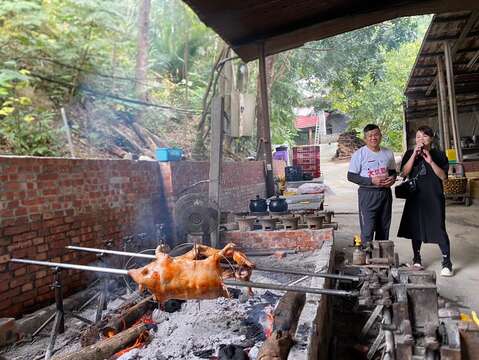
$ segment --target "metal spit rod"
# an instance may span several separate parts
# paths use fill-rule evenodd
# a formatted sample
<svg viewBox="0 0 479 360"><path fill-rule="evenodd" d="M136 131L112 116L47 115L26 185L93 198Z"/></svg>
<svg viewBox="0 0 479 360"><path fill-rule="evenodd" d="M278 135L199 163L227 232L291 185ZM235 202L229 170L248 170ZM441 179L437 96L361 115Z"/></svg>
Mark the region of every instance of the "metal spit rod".
<svg viewBox="0 0 479 360"><path fill-rule="evenodd" d="M227 279L223 281L224 285L243 287L268 289L282 291L304 292L305 293L320 294L342 296L358 296L358 292L354 292L332 289L325 289L295 286L291 286L276 284L229 280ZM107 273L117 275L128 275L128 270L124 269L118 269L102 267L90 266L65 263L61 263L24 259L11 258L9 262L19 263L52 267L57 268L62 268Z"/></svg>
<svg viewBox="0 0 479 360"><path fill-rule="evenodd" d="M304 271L289 269L274 267L270 267L258 265L255 265L255 270L260 271L278 273L299 275L304 276L317 277L341 280L357 282L360 281L360 277L356 276L322 273L306 272ZM143 254L131 252L127 252L104 249L74 246L67 246L68 249L81 251L88 252L108 254L114 255L135 257L149 259L156 259L155 255L151 254ZM231 265L226 265L229 267Z"/></svg>

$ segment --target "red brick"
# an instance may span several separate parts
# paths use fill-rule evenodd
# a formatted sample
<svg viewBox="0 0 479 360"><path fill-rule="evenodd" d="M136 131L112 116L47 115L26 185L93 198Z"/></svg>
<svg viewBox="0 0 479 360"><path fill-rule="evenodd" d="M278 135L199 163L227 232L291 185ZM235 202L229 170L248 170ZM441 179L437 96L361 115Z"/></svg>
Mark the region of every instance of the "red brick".
<svg viewBox="0 0 479 360"><path fill-rule="evenodd" d="M26 274L27 270L26 272L26 267L27 266L23 267L14 271L14 275L15 279L17 277L23 276L22 275Z"/></svg>
<svg viewBox="0 0 479 360"><path fill-rule="evenodd" d="M63 218L56 218L44 222L44 226L47 227L55 227L63 224L64 223Z"/></svg>
<svg viewBox="0 0 479 360"><path fill-rule="evenodd" d="M21 225L19 226L14 226L5 228L4 231L3 236L19 234L25 232L26 232L29 230L29 226L27 225Z"/></svg>
<svg viewBox="0 0 479 360"><path fill-rule="evenodd" d="M39 245L44 243L45 241L46 240L42 237L36 237L38 238L34 238L32 241L33 245Z"/></svg>
<svg viewBox="0 0 479 360"><path fill-rule="evenodd" d="M24 190L25 185L21 182L7 182L3 184L3 191L17 191Z"/></svg>
<svg viewBox="0 0 479 360"><path fill-rule="evenodd" d="M12 239L13 242L29 242L27 241L34 238L37 236L37 232L35 231L30 231L32 232L27 232L22 234L13 236Z"/></svg>
<svg viewBox="0 0 479 360"><path fill-rule="evenodd" d="M69 230L70 226L69 224L65 224L67 225L63 225L57 226L55 227L50 229L50 233L53 234L67 232Z"/></svg>
<svg viewBox="0 0 479 360"><path fill-rule="evenodd" d="M48 245L44 244L46 245L40 245L36 247L37 252L40 253L47 251L48 251Z"/></svg>
<svg viewBox="0 0 479 360"><path fill-rule="evenodd" d="M7 209L14 209L18 207L20 203L18 200L13 200L15 201L11 201L7 203Z"/></svg>
<svg viewBox="0 0 479 360"><path fill-rule="evenodd" d="M39 174L37 178L39 180L37 181L52 180L57 180L59 179L59 175L55 173L42 173L44 174Z"/></svg>
<svg viewBox="0 0 479 360"><path fill-rule="evenodd" d="M39 279L43 278L47 276L47 271L45 270L40 270L42 271L37 271L35 274L35 278L38 279Z"/></svg>
<svg viewBox="0 0 479 360"><path fill-rule="evenodd" d="M21 287L21 290L22 292L26 292L33 289L33 286L31 282L30 282L28 283L27 283Z"/></svg>
<svg viewBox="0 0 479 360"><path fill-rule="evenodd" d="M10 288L15 288L23 285L30 282L31 284L31 278L30 274L29 274L13 278L10 282Z"/></svg>
<svg viewBox="0 0 479 360"><path fill-rule="evenodd" d="M43 204L43 199L39 197L35 198L33 198L21 200L22 205L26 206L30 206L39 205Z"/></svg>
<svg viewBox="0 0 479 360"><path fill-rule="evenodd" d="M59 189L57 188L52 188L50 189L44 189L42 193L43 193L44 196L58 195L59 193Z"/></svg>
<svg viewBox="0 0 479 360"><path fill-rule="evenodd" d="M30 289L31 290L26 291L15 297L15 302L22 303L32 298L36 295L36 292L34 290ZM31 283L26 285L30 285L31 287Z"/></svg>
<svg viewBox="0 0 479 360"><path fill-rule="evenodd" d="M0 310L5 310L10 308L12 304L12 298L6 298L6 299L1 301L0 304Z"/></svg>
<svg viewBox="0 0 479 360"><path fill-rule="evenodd" d="M9 288L11 289L5 292L1 293L0 294L0 304L7 299L12 298L13 298L19 294L21 290L20 287L15 287L17 288Z"/></svg>

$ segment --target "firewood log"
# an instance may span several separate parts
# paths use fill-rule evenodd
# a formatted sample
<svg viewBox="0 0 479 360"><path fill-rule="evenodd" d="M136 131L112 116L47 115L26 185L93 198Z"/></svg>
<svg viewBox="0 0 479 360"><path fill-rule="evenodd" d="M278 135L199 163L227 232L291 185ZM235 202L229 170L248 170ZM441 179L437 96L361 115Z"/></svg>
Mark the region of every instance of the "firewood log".
<svg viewBox="0 0 479 360"><path fill-rule="evenodd" d="M304 293L292 292L287 292L280 300L278 305L274 311L273 330L274 331L280 330L289 332L290 335L293 336L296 330L298 322L301 312L306 300L306 296Z"/></svg>
<svg viewBox="0 0 479 360"><path fill-rule="evenodd" d="M147 331L147 325L140 323L126 330L125 330L110 338L105 339L93 345L81 349L72 353L53 356L52 360L101 360L108 359L116 353L132 345L135 341L143 332Z"/></svg>
<svg viewBox="0 0 479 360"><path fill-rule="evenodd" d="M270 337L266 339L261 348L258 354L257 360L287 360L289 352L294 343L294 342L289 332L285 332L278 330L280 331L274 331Z"/></svg>
<svg viewBox="0 0 479 360"><path fill-rule="evenodd" d="M124 330L132 325L145 314L151 310L153 310L157 305L153 300L153 296L149 296L141 301L137 304L129 308L118 315L112 317L108 322L102 329L102 334L105 336L111 336L111 334L116 334Z"/></svg>

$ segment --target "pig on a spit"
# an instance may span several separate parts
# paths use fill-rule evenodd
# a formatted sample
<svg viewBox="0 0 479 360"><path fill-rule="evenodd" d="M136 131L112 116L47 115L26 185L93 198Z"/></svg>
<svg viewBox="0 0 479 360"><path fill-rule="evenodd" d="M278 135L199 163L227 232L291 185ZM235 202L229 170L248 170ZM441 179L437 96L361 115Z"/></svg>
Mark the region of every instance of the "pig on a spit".
<svg viewBox="0 0 479 360"><path fill-rule="evenodd" d="M139 286L140 292L147 288L154 296L157 302L163 303L170 299L188 300L195 299L212 299L220 297L229 297L229 293L223 282L223 278L235 278L243 280L249 280L254 264L242 253L234 249L236 244L230 243L220 250L202 245L197 245L189 252L181 256L173 257L156 249L156 260L141 268L129 270L128 274ZM233 270L227 267L222 267L220 262L225 259L238 264L240 270Z"/></svg>

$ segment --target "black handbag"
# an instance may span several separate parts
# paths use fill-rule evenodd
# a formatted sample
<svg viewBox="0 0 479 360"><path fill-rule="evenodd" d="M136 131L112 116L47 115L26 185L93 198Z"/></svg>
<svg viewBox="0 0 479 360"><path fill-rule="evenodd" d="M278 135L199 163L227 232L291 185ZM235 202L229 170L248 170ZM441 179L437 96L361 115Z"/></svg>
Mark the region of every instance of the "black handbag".
<svg viewBox="0 0 479 360"><path fill-rule="evenodd" d="M416 181L418 177L419 174L413 178L407 179L395 187L395 194L396 198L402 199L406 199L410 197L412 195L417 192L417 185Z"/></svg>

